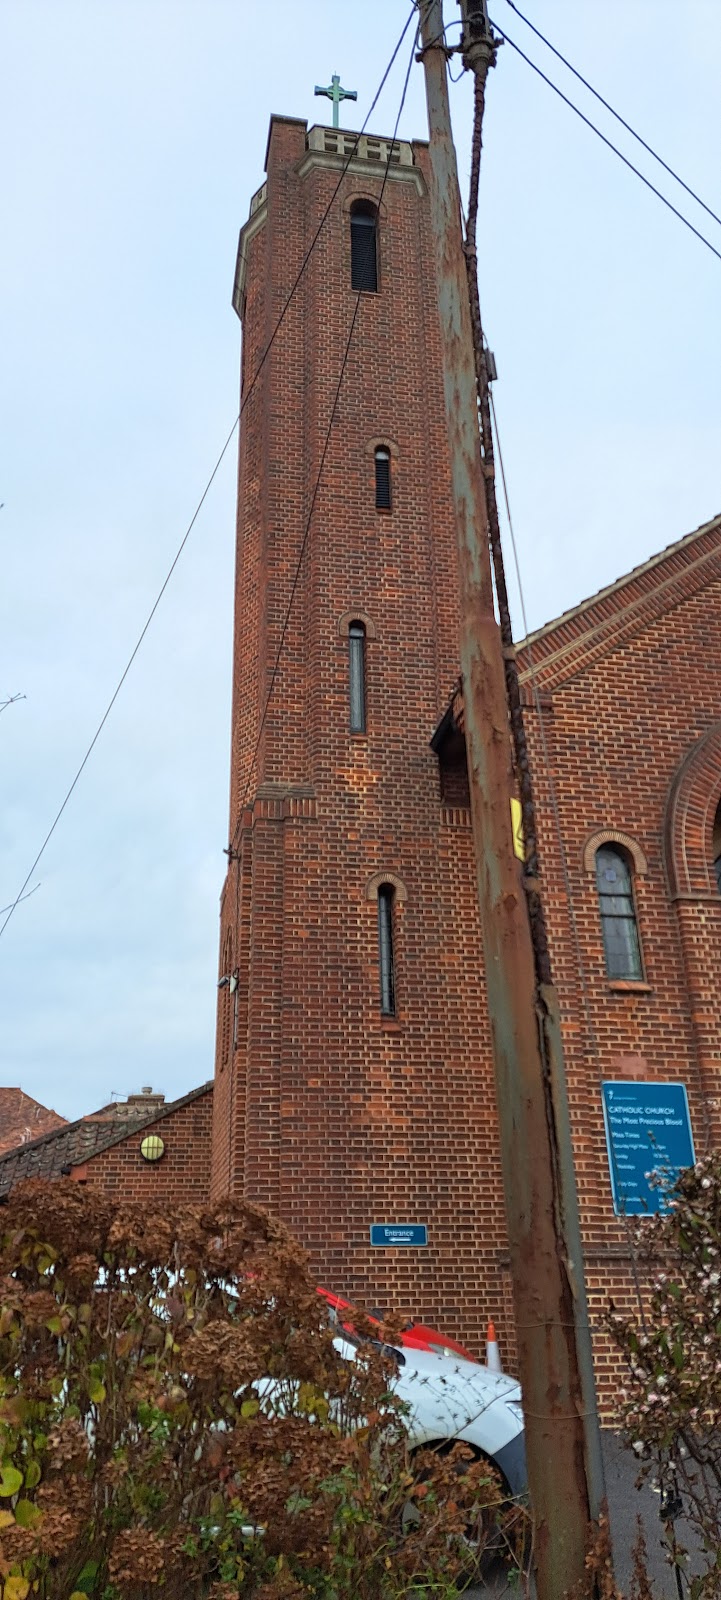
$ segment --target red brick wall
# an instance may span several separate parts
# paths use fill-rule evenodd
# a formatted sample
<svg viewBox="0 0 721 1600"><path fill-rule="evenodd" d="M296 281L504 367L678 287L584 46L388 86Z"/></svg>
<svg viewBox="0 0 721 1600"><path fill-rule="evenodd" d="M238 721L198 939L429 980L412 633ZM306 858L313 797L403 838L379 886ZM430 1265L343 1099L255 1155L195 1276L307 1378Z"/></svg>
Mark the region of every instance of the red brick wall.
<svg viewBox="0 0 721 1600"><path fill-rule="evenodd" d="M480 1348L490 1312L503 1324L503 1230L493 1093L467 810L442 807L437 762L428 743L457 675L457 583L424 148L415 145L415 177L392 172L382 199L379 294L363 295L279 672L242 816L240 810L357 297L350 287L349 203L356 196L380 197L378 167L349 174L243 417L240 452L231 839L244 856L241 876L232 862L223 899L221 950L230 931L240 972L233 1064L218 1047L213 1186L235 1188L280 1213L309 1248L322 1282L373 1304L421 1313ZM244 391L339 176L340 163L302 169L306 142L304 125L273 121L269 150L267 221L250 243L243 339ZM383 869L398 876L408 896L396 904L397 1018L380 1017L376 900L367 898L368 880ZM367 641L367 735L348 732L348 643L339 621L353 611L365 613L376 631ZM427 1222L429 1249L391 1252L369 1249L369 1226L373 1222ZM373 444L392 444L393 510L375 511Z"/></svg>
<svg viewBox="0 0 721 1600"><path fill-rule="evenodd" d="M716 527L644 580L634 580L605 600L536 640L532 647L538 681L543 685L545 737L563 845L562 858L545 755L535 709L526 713L538 796L542 869L555 980L561 999L573 1134L592 1315L598 1324L611 1296L627 1310L635 1303L627 1226L613 1214L601 1104L600 1080L635 1077L686 1083L698 1156L719 1139L721 1092L721 901L713 881L713 820L721 791L721 734L710 737L721 713L721 527ZM590 841L603 830L617 830L641 850L646 869L633 874L644 970L642 983L614 983L606 974ZM699 740L704 744L694 769L689 822L669 826L670 799L682 765ZM608 1405L618 1362L601 1334L597 1340L597 1370L603 1401ZM528 685L528 650L519 661ZM708 760L709 741L717 758Z"/></svg>
<svg viewBox="0 0 721 1600"><path fill-rule="evenodd" d="M72 1174L106 1191L114 1198L157 1205L191 1203L202 1203L209 1195L213 1089L210 1085L205 1092L147 1127L133 1131L121 1142L100 1153ZM140 1154L141 1141L148 1133L160 1135L165 1143L165 1153L157 1163L147 1163Z"/></svg>
<svg viewBox="0 0 721 1600"><path fill-rule="evenodd" d="M506 1351L513 1348L492 1067L465 785L448 776L444 796L429 741L457 675L458 593L427 194L394 171L384 191L380 232L380 293L363 296L270 707L263 717L356 298L350 287L349 203L356 196L380 198L381 176L361 165L350 171L244 413L240 445L230 833L234 850L221 908L221 969L239 968L238 992L220 991L213 1152L213 1191L240 1191L282 1215L309 1249L322 1282L368 1303L413 1312L480 1347L491 1313ZM566 1040L570 1098L592 1312L598 1326L610 1291L624 1305L632 1291L627 1236L612 1212L599 1079L642 1074L687 1082L699 1151L719 1112L721 902L709 887L679 901L670 889L668 794L687 751L719 718L721 540L716 526L533 641L575 924L572 920L537 712L527 716L539 802L543 881ZM266 220L248 243L242 386L245 394L340 173L339 161L308 166L304 124L275 119L270 130ZM609 828L631 836L647 861L635 884L645 967L645 983L625 989L606 980L594 877L583 861L591 835ZM396 905L397 1017L379 1015L377 904L368 894L369 879L383 870L396 876L406 897ZM347 640L338 623L355 610L374 624L367 642L367 735L348 732ZM368 1247L370 1222L427 1222L429 1249L391 1252ZM393 511L374 511L372 447L392 443ZM687 831L706 849L718 793L700 800L693 790ZM599 1332L598 1361L604 1399L612 1392L613 1356ZM425 174L426 148L415 145L416 171ZM520 660L528 693L528 652Z"/></svg>

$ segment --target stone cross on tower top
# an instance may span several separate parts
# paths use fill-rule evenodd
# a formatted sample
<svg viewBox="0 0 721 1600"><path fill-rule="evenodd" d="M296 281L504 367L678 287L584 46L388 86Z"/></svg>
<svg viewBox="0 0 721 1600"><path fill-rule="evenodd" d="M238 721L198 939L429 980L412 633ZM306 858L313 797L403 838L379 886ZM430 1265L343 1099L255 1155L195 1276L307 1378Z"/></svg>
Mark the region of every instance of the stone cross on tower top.
<svg viewBox="0 0 721 1600"><path fill-rule="evenodd" d="M333 105L333 128L339 128L339 107L340 101L346 98L357 101L357 91L344 89L340 84L340 76L333 74L331 81L331 85L327 87L315 86L315 96L323 96L329 98Z"/></svg>

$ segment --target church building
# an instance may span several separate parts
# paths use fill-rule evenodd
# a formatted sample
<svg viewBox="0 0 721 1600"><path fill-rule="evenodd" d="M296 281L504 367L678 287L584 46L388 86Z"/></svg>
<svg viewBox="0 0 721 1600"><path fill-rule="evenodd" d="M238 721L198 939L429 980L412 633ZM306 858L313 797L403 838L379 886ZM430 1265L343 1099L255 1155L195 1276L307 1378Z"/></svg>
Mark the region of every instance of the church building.
<svg viewBox="0 0 721 1600"><path fill-rule="evenodd" d="M280 1215L309 1250L321 1283L365 1304L415 1314L482 1350L489 1314L511 1350L513 1335L492 1061L475 882L458 658L459 592L424 142L391 141L272 116L265 174L241 233L233 302L243 324L229 851L222 901L212 1160L212 1192L241 1194ZM715 519L522 642L518 656L539 812L542 881L564 1030L574 1145L592 1315L632 1294L629 1223L620 1189L629 1147L614 1143L613 1085L653 1120L654 1098L687 1104L697 1156L720 1136L721 908L715 865L721 855L721 518ZM610 1356L600 1336L596 1352L602 1379Z"/></svg>
<svg viewBox="0 0 721 1600"><path fill-rule="evenodd" d="M514 1334L490 1032L477 901L459 664L459 589L428 190L428 146L271 117L265 177L242 228L233 299L243 327L228 871L222 894L215 1082L168 1104L149 1090L69 1124L12 1090L0 1163L0 1198L26 1176L68 1177L161 1206L234 1193L278 1214L308 1250L320 1283L347 1298L433 1324L482 1355L489 1315L511 1366ZM633 1221L658 1200L647 1171L703 1156L721 1137L721 515L518 643L517 658L538 811L540 873L562 1023L597 1376L604 1405L614 1394L613 1353L601 1327L609 1299L634 1310Z"/></svg>

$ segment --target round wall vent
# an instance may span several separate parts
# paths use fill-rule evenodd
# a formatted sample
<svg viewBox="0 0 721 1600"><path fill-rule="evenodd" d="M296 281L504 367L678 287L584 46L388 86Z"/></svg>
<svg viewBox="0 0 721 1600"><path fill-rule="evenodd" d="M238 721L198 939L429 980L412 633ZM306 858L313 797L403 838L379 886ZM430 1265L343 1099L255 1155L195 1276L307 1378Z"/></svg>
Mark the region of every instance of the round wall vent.
<svg viewBox="0 0 721 1600"><path fill-rule="evenodd" d="M159 1135L153 1134L149 1134L142 1139L140 1147L140 1153L144 1160L148 1162L156 1162L161 1159L165 1151L165 1146L164 1141Z"/></svg>

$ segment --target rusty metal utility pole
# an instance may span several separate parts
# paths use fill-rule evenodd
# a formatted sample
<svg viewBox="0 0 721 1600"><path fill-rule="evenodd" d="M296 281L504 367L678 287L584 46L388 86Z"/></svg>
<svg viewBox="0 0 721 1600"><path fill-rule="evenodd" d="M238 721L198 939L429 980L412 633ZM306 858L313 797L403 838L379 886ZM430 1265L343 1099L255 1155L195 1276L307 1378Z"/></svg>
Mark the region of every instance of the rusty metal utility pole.
<svg viewBox="0 0 721 1600"><path fill-rule="evenodd" d="M584 1574L588 1523L600 1513L604 1488L557 998L534 954L528 907L528 889L539 890L525 878L514 852L510 804L512 789L511 750L502 645L494 612L486 499L481 465L475 360L461 230L458 179L449 108L442 0L419 0L430 139L431 202L444 363L444 384L458 544L461 609L460 649L477 884L484 946L485 978L493 1042L505 1198L525 1420L530 1490L536 1525L534 1553L538 1600L559 1600ZM487 15L482 0L461 0L465 35Z"/></svg>

